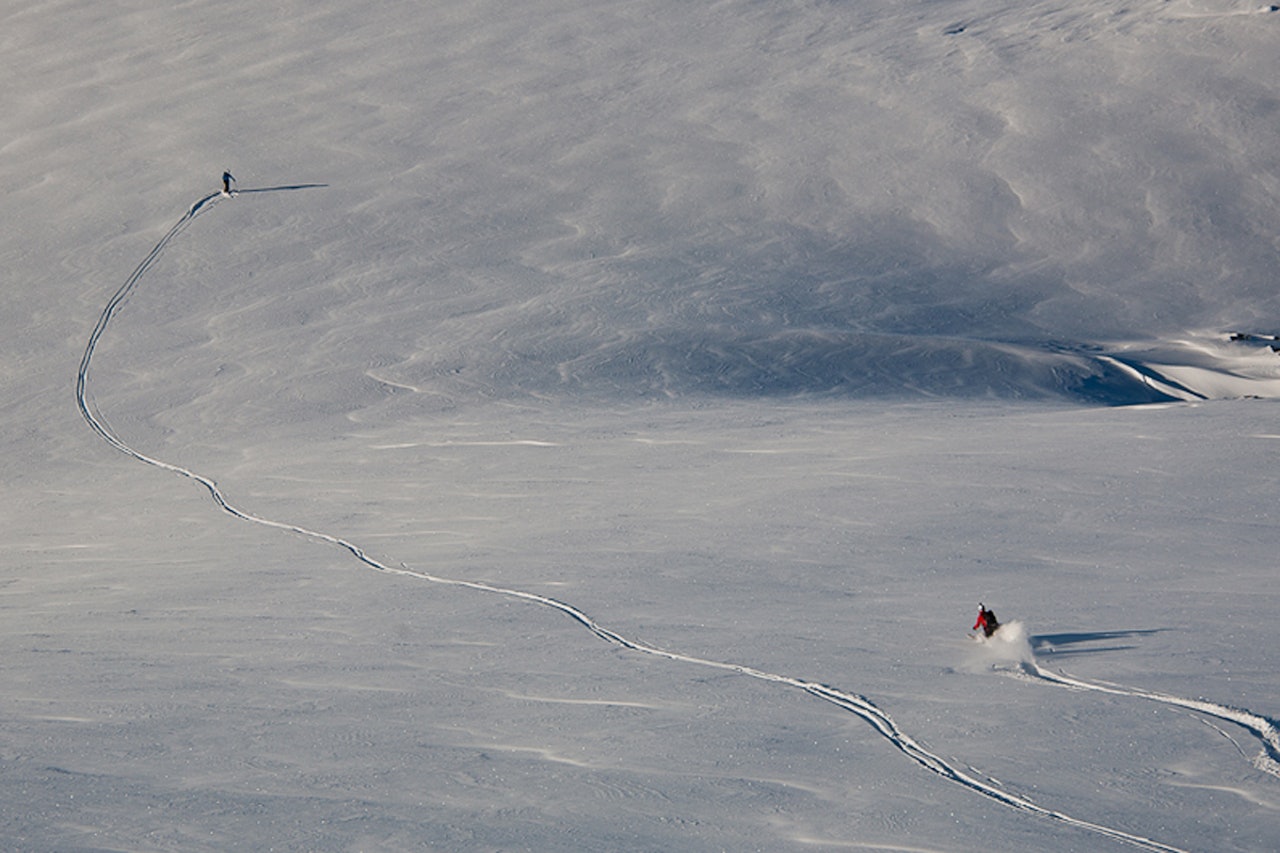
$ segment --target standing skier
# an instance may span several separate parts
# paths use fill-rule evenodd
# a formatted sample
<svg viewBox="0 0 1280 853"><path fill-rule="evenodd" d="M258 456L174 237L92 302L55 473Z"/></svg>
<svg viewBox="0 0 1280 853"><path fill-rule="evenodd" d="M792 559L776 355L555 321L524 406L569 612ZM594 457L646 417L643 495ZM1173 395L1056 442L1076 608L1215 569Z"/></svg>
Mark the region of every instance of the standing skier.
<svg viewBox="0 0 1280 853"><path fill-rule="evenodd" d="M231 194L231 185L235 180L234 176L228 171L224 171L222 176L223 188L223 192L226 196Z"/></svg>
<svg viewBox="0 0 1280 853"><path fill-rule="evenodd" d="M985 637L991 637L1000 626L993 611L986 609L984 605L980 602L979 606L980 610L976 621L972 630L982 629Z"/></svg>

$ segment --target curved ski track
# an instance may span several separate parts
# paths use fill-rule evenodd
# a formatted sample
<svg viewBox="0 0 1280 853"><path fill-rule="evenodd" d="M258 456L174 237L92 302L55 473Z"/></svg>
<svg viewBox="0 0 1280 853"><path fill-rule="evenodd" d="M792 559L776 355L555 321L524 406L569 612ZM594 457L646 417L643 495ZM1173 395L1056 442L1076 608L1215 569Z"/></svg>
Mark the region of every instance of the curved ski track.
<svg viewBox="0 0 1280 853"><path fill-rule="evenodd" d="M1203 699L1188 699L1158 692L1101 681L1087 680L1061 672L1051 672L1034 661L1023 661L1014 675L1036 681L1044 681L1068 688L1143 699L1186 709L1235 724L1250 731L1261 742L1262 750L1251 762L1257 769L1272 776L1280 777L1280 732L1273 721L1249 711L1222 705Z"/></svg>
<svg viewBox="0 0 1280 853"><path fill-rule="evenodd" d="M88 376L95 350L109 323L134 288L167 247L198 216L210 210L224 196L216 191L195 202L159 241L107 303L89 337L77 374L76 392L78 408L91 429L114 448L136 460L189 479L203 486L221 510L241 520L303 536L344 549L365 566L376 571L523 600L561 612L606 642L642 654L693 665L726 671L801 691L863 719L892 746L921 767L942 778L1014 810L1080 829L1142 849L1162 853L1188 853L1151 839L1081 819L1045 807L964 770L931 751L901 729L887 713L865 697L816 682L760 670L750 666L688 655L633 640L604 627L580 608L548 596L478 582L439 576L403 565L393 567L370 556L356 544L338 536L254 515L232 504L211 477L141 453L117 436L88 398ZM1280 744L1274 727L1258 716L1214 705L1112 686L1102 686L1059 675L1029 665L1026 675L1061 685L1146 698L1187 707L1245 726L1263 738L1266 747L1264 769L1274 773Z"/></svg>

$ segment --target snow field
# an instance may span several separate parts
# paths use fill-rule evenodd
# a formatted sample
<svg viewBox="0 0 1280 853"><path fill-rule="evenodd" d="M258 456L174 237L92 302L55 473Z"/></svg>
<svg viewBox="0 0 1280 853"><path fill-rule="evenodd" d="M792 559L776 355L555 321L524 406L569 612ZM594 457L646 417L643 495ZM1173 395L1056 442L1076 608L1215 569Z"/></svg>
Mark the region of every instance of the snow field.
<svg viewBox="0 0 1280 853"><path fill-rule="evenodd" d="M1276 331L1275 15L1244 2L863 4L465 3L150 8L59 0L2 12L0 64L15 96L0 117L7 281L0 442L4 688L0 693L0 845L24 850L965 849L981 836L1000 849L1270 850L1276 848L1273 409ZM979 598L1026 632L1015 654L987 656L962 636ZM244 191L182 218L230 166ZM213 493L266 526L218 510Z"/></svg>

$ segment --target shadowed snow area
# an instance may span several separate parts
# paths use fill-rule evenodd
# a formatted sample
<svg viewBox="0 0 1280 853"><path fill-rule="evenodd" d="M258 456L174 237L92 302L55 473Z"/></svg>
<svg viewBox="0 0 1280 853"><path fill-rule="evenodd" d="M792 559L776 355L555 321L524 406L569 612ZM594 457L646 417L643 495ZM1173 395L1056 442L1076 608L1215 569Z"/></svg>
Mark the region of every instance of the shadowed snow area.
<svg viewBox="0 0 1280 853"><path fill-rule="evenodd" d="M407 312L420 336L384 342L377 357L385 379L442 394L479 386L487 393L912 395L1060 399L1111 403L1275 393L1280 358L1245 358L1230 332L1276 334L1277 95L1269 74L1278 16L1235 2L1152 2L1117 10L1109 4L896 3L588 4L547 0L528 4L313 6L295 13L235 15L189 10L108 14L75 2L10 14L9 70L21 95L3 120L23 165L8 181L15 205L39 197L66 215L107 194L121 228L154 227L192 194L192 182L233 159L244 182L327 181L331 191L244 214L208 248L201 284L226 291L270 269L270 298L287 291L299 318L323 312L350 329L369 321L367 297ZM280 227L305 257L284 258ZM77 26L92 37L58 49Z"/></svg>
<svg viewBox="0 0 1280 853"><path fill-rule="evenodd" d="M294 4L37 0L0 9L0 201L6 301L0 316L0 850L1020 850L1273 851L1280 848L1280 679L1275 672L1280 359L1280 11L1238 0L1003 1L325 0ZM980 599L1005 622L989 641L965 637Z"/></svg>

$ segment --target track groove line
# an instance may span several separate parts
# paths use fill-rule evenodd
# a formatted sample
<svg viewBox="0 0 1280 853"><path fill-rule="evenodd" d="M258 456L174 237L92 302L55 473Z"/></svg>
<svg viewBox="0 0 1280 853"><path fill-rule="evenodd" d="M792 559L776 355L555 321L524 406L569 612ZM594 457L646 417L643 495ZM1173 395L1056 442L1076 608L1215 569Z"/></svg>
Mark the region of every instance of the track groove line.
<svg viewBox="0 0 1280 853"><path fill-rule="evenodd" d="M1262 750L1251 762L1258 770L1280 778L1280 733L1273 721L1247 710L1223 705L1204 699L1188 699L1168 694L1096 680L1088 680L1062 672L1054 672L1044 668L1034 661L1022 661L1019 671L1032 681L1043 681L1069 688L1143 699L1190 710L1238 725L1250 731L1261 742Z"/></svg>
<svg viewBox="0 0 1280 853"><path fill-rule="evenodd" d="M213 479L189 469L142 453L119 438L89 400L88 380L94 352L109 323L134 288L167 247L196 217L212 208L223 194L215 192L197 201L158 242L106 304L89 338L77 373L76 392L78 408L91 429L115 449L136 460L201 484L221 510L239 519L273 529L285 531L341 548L367 567L380 572L522 600L561 612L606 642L631 651L678 662L730 672L799 690L861 718L889 743L922 768L950 782L1010 808L1156 853L1188 853L1180 848L1081 819L1042 806L958 768L905 733L887 713L865 697L815 682L773 673L740 664L688 655L633 640L605 627L577 607L551 597L475 581L447 578L401 565L393 567L370 556L355 543L341 537L252 514L231 504ZM262 189L299 189L314 185Z"/></svg>

